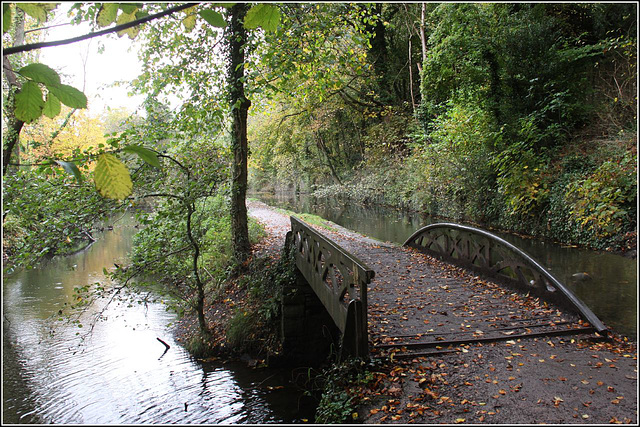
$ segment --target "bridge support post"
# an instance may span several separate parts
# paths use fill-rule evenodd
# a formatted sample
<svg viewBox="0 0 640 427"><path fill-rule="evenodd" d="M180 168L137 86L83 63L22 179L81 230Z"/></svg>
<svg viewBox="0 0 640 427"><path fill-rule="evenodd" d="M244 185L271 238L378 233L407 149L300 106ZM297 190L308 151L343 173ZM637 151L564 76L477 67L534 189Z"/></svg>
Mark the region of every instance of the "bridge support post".
<svg viewBox="0 0 640 427"><path fill-rule="evenodd" d="M367 306L360 301L352 301L349 305L348 309L346 326L340 350L340 359L342 360L348 357L355 357L367 359L368 355L368 336L367 325L363 322L366 317L363 313Z"/></svg>
<svg viewBox="0 0 640 427"><path fill-rule="evenodd" d="M340 358L353 357L368 358L367 307L367 286L376 274L357 258L320 233L294 217L291 218L292 231L287 234L287 245L292 245L297 268L333 320L342 335L340 342Z"/></svg>
<svg viewBox="0 0 640 427"><path fill-rule="evenodd" d="M337 352L340 339L340 331L316 294L301 273L296 269L297 280L295 284L287 287L283 290L281 318L281 333L284 358L297 363L316 365L322 363L333 353Z"/></svg>

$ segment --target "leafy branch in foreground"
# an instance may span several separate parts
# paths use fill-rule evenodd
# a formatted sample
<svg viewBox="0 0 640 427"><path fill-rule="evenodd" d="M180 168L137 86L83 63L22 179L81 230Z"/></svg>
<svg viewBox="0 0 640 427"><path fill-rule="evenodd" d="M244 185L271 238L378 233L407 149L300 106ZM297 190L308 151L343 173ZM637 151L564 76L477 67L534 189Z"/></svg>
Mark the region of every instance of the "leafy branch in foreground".
<svg viewBox="0 0 640 427"><path fill-rule="evenodd" d="M154 290L166 293L197 313L200 330L203 336L208 335L208 327L205 318L205 302L207 280L202 277L203 271L202 259L207 243L206 235L220 216L220 209L225 207L224 200L219 194L226 181L226 163L216 148L207 147L205 143L192 143L190 155L161 154L156 157L162 168L143 168L136 185L137 198L153 205L152 212L138 212L138 219L145 227L134 238L135 247L131 265L123 274L142 275L136 286L152 286Z"/></svg>

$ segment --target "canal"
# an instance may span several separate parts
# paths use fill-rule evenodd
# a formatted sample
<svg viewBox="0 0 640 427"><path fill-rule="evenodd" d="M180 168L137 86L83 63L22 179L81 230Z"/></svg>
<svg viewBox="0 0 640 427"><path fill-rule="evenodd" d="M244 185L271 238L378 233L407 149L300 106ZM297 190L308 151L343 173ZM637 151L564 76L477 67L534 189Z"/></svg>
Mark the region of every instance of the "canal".
<svg viewBox="0 0 640 427"><path fill-rule="evenodd" d="M542 240L527 238L505 233L495 233L523 250L537 260L555 276L566 285L609 327L633 340L637 340L637 260L601 251L596 251L564 246ZM251 196L273 206L297 212L314 214L354 231L384 241L401 244L413 233L421 227L443 220L416 213L411 213L379 205L364 205L332 199L318 198L303 194L285 193L258 193ZM574 274L587 273L586 280L575 279Z"/></svg>
<svg viewBox="0 0 640 427"><path fill-rule="evenodd" d="M136 424L147 423L180 424L243 424L313 422L314 404L293 381L295 372L265 368L254 369L240 363L202 362L193 358L173 339L171 325L177 318L161 301L139 304L136 298L114 301L105 308L106 299L90 304L78 324L59 319L58 311L74 301L74 287L100 282L105 286L111 286L102 269L113 269L113 263L125 263L135 229L133 218L128 215L116 223L112 231L105 231L93 245L80 253L65 257L55 257L30 270L18 271L3 278L3 423L92 424ZM164 340L171 347L165 354L165 347L157 338ZM100 320L94 323L95 316L103 310Z"/></svg>

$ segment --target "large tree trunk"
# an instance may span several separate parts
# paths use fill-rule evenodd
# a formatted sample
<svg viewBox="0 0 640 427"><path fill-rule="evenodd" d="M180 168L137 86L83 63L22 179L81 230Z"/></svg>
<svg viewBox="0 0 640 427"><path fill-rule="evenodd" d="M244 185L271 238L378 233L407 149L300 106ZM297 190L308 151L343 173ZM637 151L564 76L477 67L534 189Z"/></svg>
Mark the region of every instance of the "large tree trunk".
<svg viewBox="0 0 640 427"><path fill-rule="evenodd" d="M231 198L231 215L233 250L236 261L242 264L248 257L251 251L248 233L248 222L246 205L248 144L247 139L247 119L250 102L246 97L244 91L244 68L245 54L244 49L247 43L247 35L243 23L247 10L247 4L237 3L231 9L231 20L229 36L229 68L228 73L229 99L232 110L231 146L233 155Z"/></svg>

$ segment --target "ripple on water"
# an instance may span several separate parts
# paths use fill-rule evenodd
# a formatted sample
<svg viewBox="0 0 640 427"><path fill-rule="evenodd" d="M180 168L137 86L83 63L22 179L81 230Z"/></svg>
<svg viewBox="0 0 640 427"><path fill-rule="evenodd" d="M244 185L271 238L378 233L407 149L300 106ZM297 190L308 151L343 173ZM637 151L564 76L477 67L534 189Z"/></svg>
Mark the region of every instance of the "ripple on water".
<svg viewBox="0 0 640 427"><path fill-rule="evenodd" d="M286 419L287 414L275 414L267 400L254 386L254 373L218 366L203 365L193 360L185 350L171 338L171 331L165 326L176 319L159 302L145 305L111 304L105 312L106 320L92 324L89 317L82 318L83 328L68 322L57 322L53 316L73 294L73 288L83 279L97 279L103 267L110 267L113 259L122 259L131 245L106 233L89 251L71 257L52 260L37 271L15 274L5 280L3 286L3 303L5 318L3 333L5 347L11 351L3 355L3 419L15 422L77 424L178 423L222 423L226 424L276 422ZM158 336L171 345L168 352L157 340ZM92 306L89 315L98 313L102 306ZM90 328L93 333L84 337Z"/></svg>

